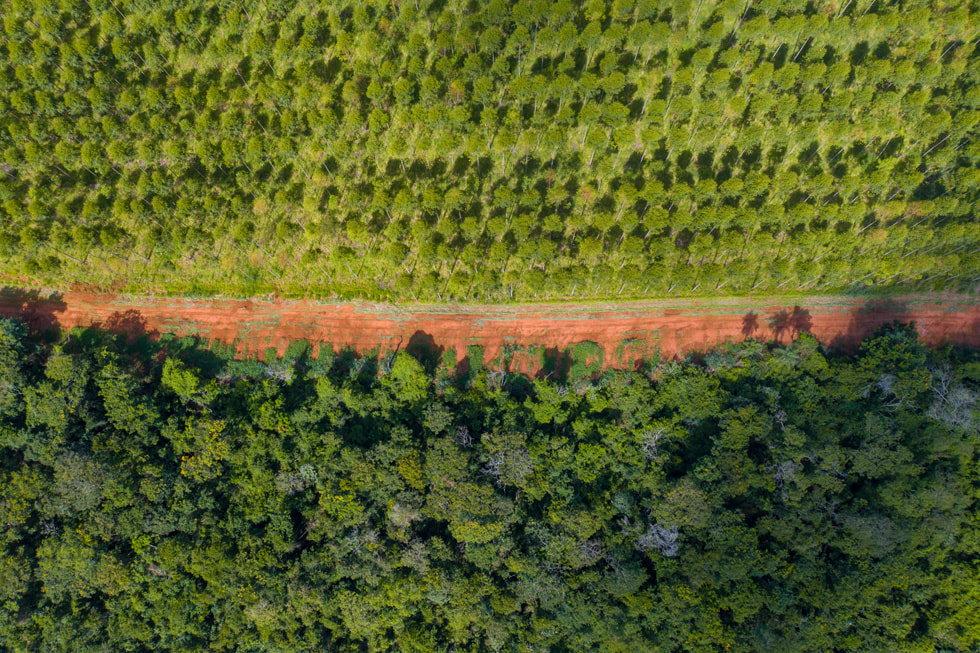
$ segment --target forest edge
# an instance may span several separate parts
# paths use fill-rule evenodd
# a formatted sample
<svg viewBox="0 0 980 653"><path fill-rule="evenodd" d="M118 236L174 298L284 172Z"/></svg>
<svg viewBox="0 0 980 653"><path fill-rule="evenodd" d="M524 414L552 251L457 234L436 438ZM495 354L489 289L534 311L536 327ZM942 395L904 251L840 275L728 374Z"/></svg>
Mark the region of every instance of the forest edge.
<svg viewBox="0 0 980 653"><path fill-rule="evenodd" d="M880 326L895 321L914 322L923 342L931 346L947 344L980 348L980 307L975 297L963 295L915 295L879 298L820 296L791 298L743 298L675 300L653 302L490 306L369 304L282 300L201 299L100 294L76 291L56 293L7 287L0 289L0 316L21 317L36 331L57 330L94 326L135 336L158 337L161 333L199 337L208 342L234 346L238 356L263 356L272 348L280 356L293 341L309 342L315 355L322 344L362 352L413 349L435 358L454 351L459 365L472 356L474 347L482 348L485 363L506 359L511 370L534 374L548 367L577 344L594 343L599 365L624 369L656 353L665 358L708 349L722 343L750 339L784 342L809 332L825 345L850 351Z"/></svg>

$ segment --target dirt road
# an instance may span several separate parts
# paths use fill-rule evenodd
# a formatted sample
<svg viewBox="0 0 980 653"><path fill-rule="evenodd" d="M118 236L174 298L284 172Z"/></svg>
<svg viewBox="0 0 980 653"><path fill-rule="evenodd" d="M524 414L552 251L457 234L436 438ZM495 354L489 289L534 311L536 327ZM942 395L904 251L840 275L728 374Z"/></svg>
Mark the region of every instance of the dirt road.
<svg viewBox="0 0 980 653"><path fill-rule="evenodd" d="M748 338L785 341L807 331L828 345L850 349L881 325L894 320L915 321L923 340L930 344L952 343L980 348L980 302L973 296L927 295L874 299L822 296L800 298L796 300L743 298L708 300L682 300L608 304L469 306L426 305L398 306L357 303L324 303L296 300L177 299L72 292L50 295L7 288L0 291L0 315L25 317L36 328L66 328L95 325L132 333L191 335L237 345L240 354L261 353L271 346L282 352L290 341L301 340L360 350L400 348L415 344L455 349L461 359L469 345L483 345L487 360L492 360L509 344L525 346L534 345L554 351L585 341L597 342L606 352L606 362L620 367L655 349L668 356L707 348L723 342Z"/></svg>

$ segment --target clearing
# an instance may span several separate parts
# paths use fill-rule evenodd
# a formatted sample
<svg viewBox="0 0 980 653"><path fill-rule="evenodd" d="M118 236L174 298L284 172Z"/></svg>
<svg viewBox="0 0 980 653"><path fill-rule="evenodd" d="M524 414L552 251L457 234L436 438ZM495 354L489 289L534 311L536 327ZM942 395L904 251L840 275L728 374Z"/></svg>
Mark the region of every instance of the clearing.
<svg viewBox="0 0 980 653"><path fill-rule="evenodd" d="M99 326L115 331L154 336L165 333L235 344L241 356L261 354L271 347L282 353L291 341L305 340L317 347L328 343L339 349L348 346L362 352L420 346L443 351L453 347L461 361L469 346L482 346L488 362L509 350L536 350L539 356L519 355L514 364L528 372L540 367L540 353L552 356L580 342L594 342L604 350L606 364L621 368L658 349L664 357L705 349L724 342L747 339L786 341L807 331L829 346L851 349L880 325L896 320L915 321L924 341L930 345L953 344L980 348L980 305L975 297L962 295L919 295L883 298L824 296L766 298L685 299L622 303L506 305L396 305L361 303L331 303L297 300L241 300L220 298L202 299L101 294L79 291L51 294L7 288L0 290L0 315L24 317L35 329Z"/></svg>

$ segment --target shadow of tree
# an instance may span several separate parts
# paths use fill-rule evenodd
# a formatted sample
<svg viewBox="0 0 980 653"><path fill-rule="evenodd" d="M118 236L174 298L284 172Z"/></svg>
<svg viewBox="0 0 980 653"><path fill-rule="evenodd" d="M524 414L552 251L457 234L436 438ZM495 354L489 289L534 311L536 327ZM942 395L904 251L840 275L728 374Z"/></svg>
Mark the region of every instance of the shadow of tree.
<svg viewBox="0 0 980 653"><path fill-rule="evenodd" d="M106 320L92 324L92 328L101 329L119 335L126 335L132 341L143 335L158 337L159 331L148 329L146 320L140 312L134 309L129 309L125 311L114 311Z"/></svg>
<svg viewBox="0 0 980 653"><path fill-rule="evenodd" d="M138 351L142 355L147 355L153 348L152 344L160 339L160 332L154 329L149 329L146 320L140 312L134 309L123 311L116 311L103 321L92 324L90 329L114 335L129 348Z"/></svg>
<svg viewBox="0 0 980 653"><path fill-rule="evenodd" d="M7 317L20 318L27 324L30 331L36 334L58 333L61 329L57 314L65 312L67 305L60 293L43 294L37 290L27 290L5 286L0 289L0 316Z"/></svg>
<svg viewBox="0 0 980 653"><path fill-rule="evenodd" d="M756 331L759 330L759 315L752 311L743 316L741 334L747 338L753 337Z"/></svg>
<svg viewBox="0 0 980 653"><path fill-rule="evenodd" d="M793 335L796 336L802 333L807 333L811 331L813 325L813 321L809 312L805 309L803 309L798 306L794 306L793 310L789 318L789 327Z"/></svg>
<svg viewBox="0 0 980 653"><path fill-rule="evenodd" d="M795 306L791 311L782 310L772 315L768 320L770 327L774 333L774 340L779 341L786 335L790 340L796 337L801 333L809 332L812 327L812 319L808 311L798 306Z"/></svg>
<svg viewBox="0 0 980 653"><path fill-rule="evenodd" d="M432 335L421 330L417 330L411 337L405 349L407 353L417 360L430 375L434 373L440 363L444 347L437 345Z"/></svg>
<svg viewBox="0 0 980 653"><path fill-rule="evenodd" d="M454 372L454 376L457 378L463 378L469 375L472 366L468 356L464 356L463 358L457 361Z"/></svg>
<svg viewBox="0 0 980 653"><path fill-rule="evenodd" d="M884 325L896 322L911 322L914 317L907 303L890 298L875 298L867 301L851 312L847 326L841 334L837 336L829 343L829 347L847 353L853 353L857 351L862 341Z"/></svg>
<svg viewBox="0 0 980 653"><path fill-rule="evenodd" d="M551 347L544 350L543 361L541 368L533 375L538 379L550 379L554 381L566 381L572 362L572 358L571 353L568 349L560 350L556 347Z"/></svg>

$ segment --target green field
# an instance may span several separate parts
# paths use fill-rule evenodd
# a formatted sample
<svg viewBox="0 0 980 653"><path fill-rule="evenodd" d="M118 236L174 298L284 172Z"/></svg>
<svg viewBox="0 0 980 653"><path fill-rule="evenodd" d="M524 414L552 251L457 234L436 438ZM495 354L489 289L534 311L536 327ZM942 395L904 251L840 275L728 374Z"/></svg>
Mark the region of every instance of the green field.
<svg viewBox="0 0 980 653"><path fill-rule="evenodd" d="M478 301L845 291L859 287L974 291L980 274L980 229L977 224L980 99L976 3L855 1L806 4L780 1L455 2L146 2L12 1L0 8L5 35L0 51L0 262L3 273L59 287L77 281L136 292L260 294Z"/></svg>

